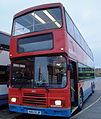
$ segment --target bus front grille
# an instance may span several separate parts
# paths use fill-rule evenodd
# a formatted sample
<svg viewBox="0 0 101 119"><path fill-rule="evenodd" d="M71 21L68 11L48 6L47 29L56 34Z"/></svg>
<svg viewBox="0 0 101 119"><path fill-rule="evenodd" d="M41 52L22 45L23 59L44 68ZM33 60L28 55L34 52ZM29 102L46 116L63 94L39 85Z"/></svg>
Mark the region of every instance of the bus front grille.
<svg viewBox="0 0 101 119"><path fill-rule="evenodd" d="M31 96L38 97L45 97L45 94L38 94L28 93L24 93L24 96L29 96L33 97Z"/></svg>
<svg viewBox="0 0 101 119"><path fill-rule="evenodd" d="M39 105L44 106L46 105L46 99L45 94L38 94L28 93L24 93L23 102L23 104L26 104L34 106L41 106Z"/></svg>

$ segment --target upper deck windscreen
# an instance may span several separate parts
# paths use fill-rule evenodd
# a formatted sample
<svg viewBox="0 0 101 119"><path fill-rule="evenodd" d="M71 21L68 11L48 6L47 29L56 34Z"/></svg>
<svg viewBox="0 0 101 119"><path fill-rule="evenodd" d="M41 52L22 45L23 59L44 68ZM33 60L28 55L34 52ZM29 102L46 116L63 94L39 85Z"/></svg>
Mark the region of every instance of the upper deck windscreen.
<svg viewBox="0 0 101 119"><path fill-rule="evenodd" d="M60 28L62 25L62 20L61 9L59 8L52 8L50 9L46 9L34 11L31 12L26 14L14 19L13 30L12 35L15 36L28 33L32 32L36 32L45 30L54 29Z"/></svg>

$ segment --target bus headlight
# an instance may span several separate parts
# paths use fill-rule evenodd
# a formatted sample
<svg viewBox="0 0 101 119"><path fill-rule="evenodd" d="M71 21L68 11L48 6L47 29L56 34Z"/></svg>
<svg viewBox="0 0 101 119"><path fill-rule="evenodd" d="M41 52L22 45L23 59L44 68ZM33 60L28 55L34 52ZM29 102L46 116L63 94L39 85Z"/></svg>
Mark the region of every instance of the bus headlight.
<svg viewBox="0 0 101 119"><path fill-rule="evenodd" d="M16 102L17 100L17 98L11 98L11 102Z"/></svg>
<svg viewBox="0 0 101 119"><path fill-rule="evenodd" d="M60 100L55 100L55 105L60 106L62 105L62 101Z"/></svg>

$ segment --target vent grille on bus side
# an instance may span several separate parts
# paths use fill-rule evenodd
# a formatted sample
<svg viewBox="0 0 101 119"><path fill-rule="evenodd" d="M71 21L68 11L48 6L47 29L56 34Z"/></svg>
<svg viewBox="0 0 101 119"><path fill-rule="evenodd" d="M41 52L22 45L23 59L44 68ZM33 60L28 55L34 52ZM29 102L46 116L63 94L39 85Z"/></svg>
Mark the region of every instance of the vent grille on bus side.
<svg viewBox="0 0 101 119"><path fill-rule="evenodd" d="M33 93L35 94L31 93L24 93L23 102L23 104L28 104L36 106L42 105L41 106L43 105L44 107L46 104L46 99L45 94L37 94Z"/></svg>

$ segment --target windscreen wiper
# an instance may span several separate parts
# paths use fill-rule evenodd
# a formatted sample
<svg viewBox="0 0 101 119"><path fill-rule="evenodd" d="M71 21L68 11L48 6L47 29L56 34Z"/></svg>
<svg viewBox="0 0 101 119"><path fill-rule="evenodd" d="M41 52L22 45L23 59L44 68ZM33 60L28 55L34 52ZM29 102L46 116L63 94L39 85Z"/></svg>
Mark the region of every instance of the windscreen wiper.
<svg viewBox="0 0 101 119"><path fill-rule="evenodd" d="M47 92L49 92L49 88L45 85L45 90L46 88Z"/></svg>

